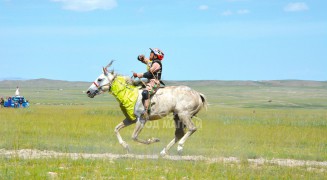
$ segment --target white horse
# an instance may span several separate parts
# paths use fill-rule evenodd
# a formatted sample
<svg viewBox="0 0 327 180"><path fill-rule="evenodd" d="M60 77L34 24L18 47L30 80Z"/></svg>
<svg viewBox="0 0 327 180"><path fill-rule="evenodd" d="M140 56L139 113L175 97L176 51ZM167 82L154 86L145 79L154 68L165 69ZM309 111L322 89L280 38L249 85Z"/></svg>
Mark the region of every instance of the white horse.
<svg viewBox="0 0 327 180"><path fill-rule="evenodd" d="M197 129L191 120L203 107L207 107L206 99L204 95L186 86L168 86L163 88L159 88L157 92L152 96L151 101L150 112L148 120L150 121L160 119L173 112L175 124L175 138L161 151L160 155L166 155L171 147L178 142L178 148L177 146L178 153L181 153L185 142ZM145 144L149 144L160 141L156 138L152 138L147 140L139 139L138 136L147 121L147 120L143 119L141 115L144 109L142 102L141 89L132 85L132 81L131 78L118 75L111 71L110 73L107 68L113 63L111 61L103 70L103 72L92 84L88 89L86 93L88 97L92 98L97 95L109 91L119 102L122 110L126 117L126 119L124 120L115 127L115 132L120 144L129 152L129 146L122 138L119 132L121 129L130 125L136 123L135 129L132 135L132 140ZM125 90L132 91L133 88L137 88L136 93L137 96L134 104L126 105L126 99L132 99L131 95L123 91ZM132 113L128 113L128 107L130 110L132 106ZM189 129L185 134L184 128ZM119 84L120 88L116 88Z"/></svg>

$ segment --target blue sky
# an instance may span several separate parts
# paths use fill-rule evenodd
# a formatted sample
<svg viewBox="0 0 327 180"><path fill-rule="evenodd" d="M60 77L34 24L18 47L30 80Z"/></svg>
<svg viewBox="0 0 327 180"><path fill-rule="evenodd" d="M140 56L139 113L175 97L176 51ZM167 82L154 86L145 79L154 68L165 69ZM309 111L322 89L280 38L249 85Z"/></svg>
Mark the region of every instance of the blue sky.
<svg viewBox="0 0 327 180"><path fill-rule="evenodd" d="M117 61L112 65L116 72L125 75L131 75L132 71L141 72L145 71L145 67L135 59L139 53L149 56L149 47L158 47L165 52L163 79L168 80L270 80L293 79L327 81L327 15L326 11L327 1L321 0L203 0L90 0L0 0L0 79L15 78L31 79L42 78L75 81L93 81L101 72L101 67L106 65L112 58Z"/></svg>

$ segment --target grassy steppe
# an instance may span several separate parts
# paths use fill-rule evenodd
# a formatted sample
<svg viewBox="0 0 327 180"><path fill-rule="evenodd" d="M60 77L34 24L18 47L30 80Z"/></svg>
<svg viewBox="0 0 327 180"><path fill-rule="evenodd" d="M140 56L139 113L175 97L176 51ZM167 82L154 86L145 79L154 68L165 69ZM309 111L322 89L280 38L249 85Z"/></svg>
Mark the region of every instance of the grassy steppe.
<svg viewBox="0 0 327 180"><path fill-rule="evenodd" d="M135 160L129 159L107 160L90 160L86 159L73 160L72 159L41 159L31 160L9 159L0 159L0 178L5 179L326 179L326 169L307 167L283 167L267 164L260 166L254 166L245 162L238 164L209 163L205 162L182 161L178 162L166 160Z"/></svg>
<svg viewBox="0 0 327 180"><path fill-rule="evenodd" d="M30 179L42 179L49 177L48 172L57 172L60 179L78 179L143 178L180 179L184 178L207 179L225 178L248 179L256 178L281 179L324 179L326 175L326 167L280 167L275 165L253 166L245 160L249 158L287 158L305 160L327 161L327 88L324 82L318 86L287 83L278 84L266 83L246 83L238 84L225 82L225 84L209 82L205 84L199 82L191 83L193 88L205 94L210 104L208 111L202 111L194 121L200 129L185 143L184 155L201 155L209 157L235 156L243 160L240 164L232 164L184 161L174 162L162 159L156 160L144 160L122 159L113 161L105 160L94 160L48 159L26 160L15 158L8 159L0 157L0 179L20 179L24 177ZM113 129L123 118L117 103L109 94L102 95L93 99L88 98L81 92L88 87L89 83L72 84L50 83L46 86L20 86L21 92L31 103L31 107L26 109L0 109L0 149L28 149L51 150L63 152L110 153L124 154L125 152L117 141ZM122 130L121 134L130 145L134 154L158 154L161 150L174 136L174 128L172 118L168 117L162 120L148 123L146 127L141 134L142 138L155 137L160 138L161 142L148 146L135 143L130 139L134 126ZM9 87L0 84L0 97L13 94L15 86ZM176 155L176 145L170 151L170 155Z"/></svg>

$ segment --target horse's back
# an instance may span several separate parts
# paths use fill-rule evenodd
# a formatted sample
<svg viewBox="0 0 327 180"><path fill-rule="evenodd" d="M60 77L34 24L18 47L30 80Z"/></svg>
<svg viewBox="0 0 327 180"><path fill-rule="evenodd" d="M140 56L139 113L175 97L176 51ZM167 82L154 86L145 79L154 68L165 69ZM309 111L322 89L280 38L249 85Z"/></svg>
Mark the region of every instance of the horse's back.
<svg viewBox="0 0 327 180"><path fill-rule="evenodd" d="M153 102L158 105L155 108L159 110L167 109L178 114L181 113L188 113L192 115L196 114L203 106L204 104L204 97L201 96L202 94L198 92L187 86L166 86L166 87L158 89L158 90L154 96L153 95L152 102Z"/></svg>

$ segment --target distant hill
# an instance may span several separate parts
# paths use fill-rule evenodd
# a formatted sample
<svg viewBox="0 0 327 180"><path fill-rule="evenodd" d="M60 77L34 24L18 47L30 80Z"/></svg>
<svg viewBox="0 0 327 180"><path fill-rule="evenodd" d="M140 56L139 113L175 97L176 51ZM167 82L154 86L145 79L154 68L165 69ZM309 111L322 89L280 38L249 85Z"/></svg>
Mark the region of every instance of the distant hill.
<svg viewBox="0 0 327 180"><path fill-rule="evenodd" d="M56 80L44 79L34 79L32 80L6 80L0 81L0 88L11 88L9 89L16 88L17 86L21 87L30 88L53 88L60 89L58 88L77 87L83 87L85 88L87 87L92 83L90 82L69 81Z"/></svg>
<svg viewBox="0 0 327 180"><path fill-rule="evenodd" d="M327 87L327 81L318 81L296 80L278 80L256 81L232 81L210 80L197 80L195 81L164 81L166 85L177 85L200 86L265 86L288 87ZM13 89L17 87L17 86L21 87L30 88L48 88L53 89L53 88L57 89L64 88L72 88L76 87L85 89L90 86L91 82L71 81L54 80L46 79L34 79L32 80L4 80L0 81L0 88L6 88Z"/></svg>
<svg viewBox="0 0 327 180"><path fill-rule="evenodd" d="M210 80L204 80L200 81L169 81L165 84L174 85L182 84L192 86L243 86L273 86L280 87L278 86L285 87L327 87L327 81L318 81L298 80L277 80L257 81L241 81L237 80L233 81Z"/></svg>

